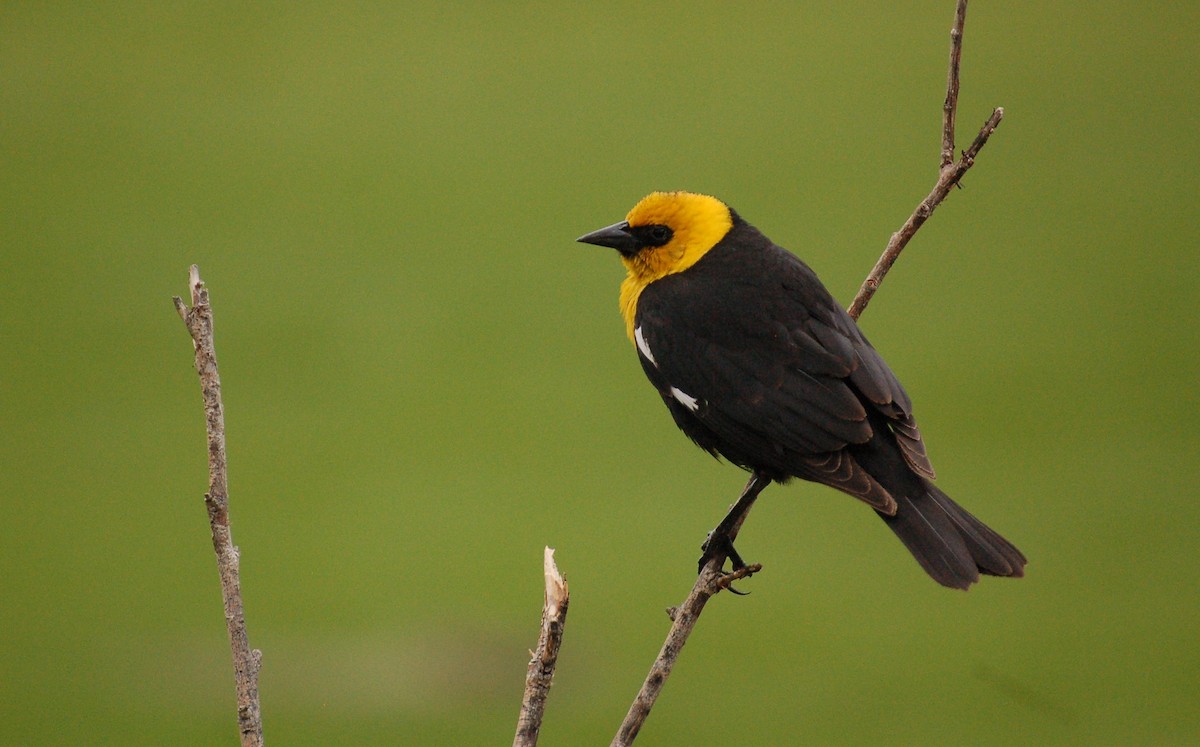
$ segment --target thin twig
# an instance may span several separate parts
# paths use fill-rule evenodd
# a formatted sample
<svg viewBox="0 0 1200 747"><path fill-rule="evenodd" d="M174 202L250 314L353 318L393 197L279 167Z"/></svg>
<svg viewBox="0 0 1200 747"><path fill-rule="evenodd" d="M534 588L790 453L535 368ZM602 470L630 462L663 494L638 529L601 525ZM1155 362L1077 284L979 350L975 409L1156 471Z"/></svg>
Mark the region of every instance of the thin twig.
<svg viewBox="0 0 1200 747"><path fill-rule="evenodd" d="M892 235L885 250L863 283L848 309L849 316L858 319L902 251L921 226L971 167L978 153L1004 116L1003 108L996 108L972 144L956 162L953 157L954 145L954 128L957 106L963 25L965 21L967 0L958 0L954 25L951 31L951 48L946 99L944 107L941 165L938 178L932 190L920 203L900 229Z"/></svg>
<svg viewBox="0 0 1200 747"><path fill-rule="evenodd" d="M174 305L192 337L195 350L195 367L200 379L206 421L209 469L209 490L204 496L210 523L221 586L225 615L233 658L237 699L238 726L243 747L262 747L263 737L258 688L258 674L261 665L262 653L249 647L239 581L239 552L232 542L228 505L227 473L223 405L213 337L213 321L208 292L200 278L198 266L192 265L189 272L192 306L188 308L180 297L174 297Z"/></svg>
<svg viewBox="0 0 1200 747"><path fill-rule="evenodd" d="M717 552L703 567L691 591L681 605L668 609L672 624L661 649L617 733L611 742L609 747L626 747L632 744L654 705L677 659L708 601L722 590L729 589L732 582L761 571L761 564L752 564L728 574L722 570L727 555ZM740 500L733 506L739 512L730 515L731 522L728 534L730 543L735 539L753 504ZM760 477L756 475L751 478L743 492L743 498L753 489L761 490L767 482L759 483Z"/></svg>
<svg viewBox="0 0 1200 747"><path fill-rule="evenodd" d="M941 167L944 168L954 162L956 112L959 91L960 67L962 48L962 38L968 0L960 0L957 4L954 24L951 31L951 47L946 96L943 107L943 133L941 159Z"/></svg>
<svg viewBox="0 0 1200 747"><path fill-rule="evenodd" d="M552 682L564 630L569 598L569 590L554 561L554 550L546 546L544 553L545 592L539 641L529 663L524 694L513 747L535 747L539 736L546 702Z"/></svg>
<svg viewBox="0 0 1200 747"><path fill-rule="evenodd" d="M959 86L959 73L967 0L958 0L951 36L951 46L946 99L943 107L942 150L939 177L932 191L919 205L900 230L892 236L884 253L868 275L849 309L849 314L857 320L906 244L972 165L976 156L1003 117L1003 109L996 108L975 140L958 161L954 160L954 132ZM626 747L632 744L651 709L708 600L733 581L761 570L761 566L752 565L730 574L721 571L726 556L719 555L710 559L701 572L691 592L683 604L668 611L673 623L659 654L610 747ZM734 540L753 502L746 504L733 522L729 540ZM752 478L742 496L755 484L757 476Z"/></svg>

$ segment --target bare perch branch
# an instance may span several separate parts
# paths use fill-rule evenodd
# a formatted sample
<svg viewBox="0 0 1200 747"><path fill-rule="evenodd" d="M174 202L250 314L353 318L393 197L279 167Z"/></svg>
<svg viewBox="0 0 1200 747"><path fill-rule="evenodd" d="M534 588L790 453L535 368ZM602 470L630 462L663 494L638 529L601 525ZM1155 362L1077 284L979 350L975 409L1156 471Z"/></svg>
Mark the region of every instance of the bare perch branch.
<svg viewBox="0 0 1200 747"><path fill-rule="evenodd" d="M708 601L732 582L761 570L761 565L755 564L731 574L726 574L721 570L715 558L701 572L691 592L680 606L667 610L673 622L665 641L643 685L609 747L627 747L633 743L656 701L680 654ZM721 557L719 562L723 563L725 558Z"/></svg>
<svg viewBox="0 0 1200 747"><path fill-rule="evenodd" d="M229 515L224 420L220 381L213 337L213 321L208 292L200 278L198 266L192 264L189 274L192 306L188 308L180 297L174 297L173 301L193 340L195 351L195 367L200 379L206 422L209 462L209 489L205 497L223 597L225 616L232 651L236 686L239 730L243 747L262 747L263 738L258 689L258 673L261 665L262 651L249 649L239 578L239 553L232 541Z"/></svg>
<svg viewBox="0 0 1200 747"><path fill-rule="evenodd" d="M761 571L761 564L753 564L731 573L725 573L722 568L727 556L719 552L704 565L689 595L680 606L667 610L673 623L661 649L616 735L609 747L627 747L632 744L649 714L674 666L677 659L709 599L724 589L729 589L732 582ZM766 483L758 484L759 477L754 475L726 518L729 523L729 543L735 539L753 504L753 498Z"/></svg>
<svg viewBox="0 0 1200 747"><path fill-rule="evenodd" d="M569 599L568 588L554 561L554 550L546 546L544 553L545 592L539 641L529 663L524 694L513 747L535 747L539 736L546 702L552 682L563 634Z"/></svg>
<svg viewBox="0 0 1200 747"><path fill-rule="evenodd" d="M916 232L974 163L975 157L999 124L1004 113L1002 108L996 108L971 146L954 162L954 127L958 94L963 24L965 24L966 0L958 0L954 25L951 32L951 47L947 91L944 108L941 166L934 188L916 208L898 232L892 235L885 250L863 283L848 309L849 316L858 319L900 254Z"/></svg>

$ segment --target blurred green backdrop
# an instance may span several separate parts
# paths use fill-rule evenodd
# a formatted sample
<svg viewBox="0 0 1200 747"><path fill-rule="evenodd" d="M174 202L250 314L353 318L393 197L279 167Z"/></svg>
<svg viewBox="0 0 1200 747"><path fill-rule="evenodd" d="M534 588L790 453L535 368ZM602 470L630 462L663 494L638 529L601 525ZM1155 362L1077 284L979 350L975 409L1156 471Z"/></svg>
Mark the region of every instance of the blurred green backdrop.
<svg viewBox="0 0 1200 747"><path fill-rule="evenodd" d="M271 744L504 744L510 741L541 604L541 547L552 544L574 591L566 643L543 732L543 745L606 744L632 699L669 623L662 611L691 587L698 544L740 488L744 475L696 450L680 434L642 376L615 307L621 268L612 253L572 243L579 234L614 221L652 188L714 192L814 266L845 301L935 177L951 1L890 10L878 3L668 4L226 4L202 3L5 3L0 10L0 417L0 558L0 737L9 744L235 744L232 678L202 497L206 479L203 423L189 340L170 303L195 261L212 289L228 418L233 516L253 644L266 651L261 693ZM863 505L815 485L770 489L738 546L767 567L748 598L715 600L641 736L645 744L1193 744L1200 736L1200 591L1198 506L1197 142L1200 5L1159 3L975 3L967 21L959 136L964 145L996 104L1008 115L965 182L916 238L862 321L913 396L944 488L1015 541L1032 560L1023 582L986 580L967 595L937 588Z"/></svg>

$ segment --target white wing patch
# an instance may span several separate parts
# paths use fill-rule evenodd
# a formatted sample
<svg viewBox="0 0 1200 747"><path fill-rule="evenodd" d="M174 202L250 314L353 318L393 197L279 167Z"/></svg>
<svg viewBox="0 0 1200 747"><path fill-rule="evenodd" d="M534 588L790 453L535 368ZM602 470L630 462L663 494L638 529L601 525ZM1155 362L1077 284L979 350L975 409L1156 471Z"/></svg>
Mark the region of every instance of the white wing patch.
<svg viewBox="0 0 1200 747"><path fill-rule="evenodd" d="M634 333L636 345L641 354L653 365L657 367L656 361L642 333L641 327L637 327Z"/></svg>
<svg viewBox="0 0 1200 747"><path fill-rule="evenodd" d="M672 386L670 390L671 395L679 402L689 409L690 411L695 412L699 409L699 404L697 399L689 395L677 388Z"/></svg>

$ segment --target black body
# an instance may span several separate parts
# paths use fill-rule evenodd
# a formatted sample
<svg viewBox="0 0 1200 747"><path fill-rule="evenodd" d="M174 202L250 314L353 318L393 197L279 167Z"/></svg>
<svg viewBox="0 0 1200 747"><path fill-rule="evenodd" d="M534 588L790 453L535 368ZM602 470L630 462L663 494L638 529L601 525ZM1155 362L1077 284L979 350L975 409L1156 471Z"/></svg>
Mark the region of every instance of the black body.
<svg viewBox="0 0 1200 747"><path fill-rule="evenodd" d="M708 452L781 483L795 476L831 486L870 503L933 579L946 586L965 589L982 573L1001 576L1022 576L1025 558L1015 547L963 509L930 482L933 474L909 398L893 373L808 266L734 214L732 230L690 268L647 284L638 300L635 320L640 362L682 431Z"/></svg>

